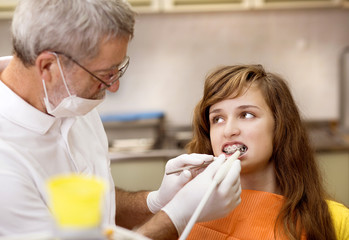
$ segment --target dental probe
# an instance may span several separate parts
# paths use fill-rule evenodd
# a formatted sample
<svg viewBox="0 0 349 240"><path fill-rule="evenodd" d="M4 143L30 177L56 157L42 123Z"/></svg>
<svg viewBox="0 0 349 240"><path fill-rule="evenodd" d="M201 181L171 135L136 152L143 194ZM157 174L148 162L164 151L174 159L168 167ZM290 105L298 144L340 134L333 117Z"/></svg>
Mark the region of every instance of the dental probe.
<svg viewBox="0 0 349 240"><path fill-rule="evenodd" d="M166 175L174 174L175 173L179 173L185 170L192 170L196 169L205 168L206 167L216 159L216 157L214 157L214 160L206 161L203 162L203 163L195 165L190 165L179 168L172 170L166 172ZM231 149L227 149L226 153L230 154L236 152L236 151L240 151L241 154L246 152L247 151L247 147L244 145L239 147Z"/></svg>
<svg viewBox="0 0 349 240"><path fill-rule="evenodd" d="M195 210L188 223L179 239L180 240L185 240L188 236L192 228L196 222L202 210L207 202L207 201L215 188L224 178L230 169L233 163L240 155L240 151L238 149L234 154L227 159L219 168L213 179L213 180L205 194L201 200L198 206Z"/></svg>
<svg viewBox="0 0 349 240"><path fill-rule="evenodd" d="M166 175L168 175L181 172L185 170L191 170L207 167L211 162L212 164L213 160L209 161L205 161L201 164L195 165L189 165L184 167L178 168L177 169L166 172Z"/></svg>

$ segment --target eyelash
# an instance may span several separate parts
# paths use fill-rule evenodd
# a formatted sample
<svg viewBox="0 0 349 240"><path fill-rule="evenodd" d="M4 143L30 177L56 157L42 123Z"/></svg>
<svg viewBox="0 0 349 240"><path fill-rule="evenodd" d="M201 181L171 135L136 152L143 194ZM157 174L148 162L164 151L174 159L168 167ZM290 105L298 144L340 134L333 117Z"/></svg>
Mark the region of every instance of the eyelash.
<svg viewBox="0 0 349 240"><path fill-rule="evenodd" d="M256 116L252 113L248 112L244 112L239 115L244 116L245 119L246 117L246 115L252 115L250 116L254 117Z"/></svg>
<svg viewBox="0 0 349 240"><path fill-rule="evenodd" d="M255 117L255 114L254 114L250 112L243 112L239 114L239 117L243 119L250 119ZM224 119L224 117L219 115L220 116L216 116L212 117L213 118L209 121L213 124L217 124L220 119ZM251 115L251 117L247 118L247 115Z"/></svg>
<svg viewBox="0 0 349 240"><path fill-rule="evenodd" d="M214 124L218 123L218 120L223 118L220 116L214 116L211 120L210 122Z"/></svg>

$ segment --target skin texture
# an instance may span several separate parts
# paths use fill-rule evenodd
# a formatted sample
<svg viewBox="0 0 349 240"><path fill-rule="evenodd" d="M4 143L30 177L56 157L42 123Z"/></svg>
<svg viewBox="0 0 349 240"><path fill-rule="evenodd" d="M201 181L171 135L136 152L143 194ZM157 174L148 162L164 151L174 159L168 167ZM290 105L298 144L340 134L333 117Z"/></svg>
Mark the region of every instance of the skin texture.
<svg viewBox="0 0 349 240"><path fill-rule="evenodd" d="M273 137L274 121L270 109L266 103L261 92L257 87L251 86L243 95L235 98L228 98L211 106L209 111L210 129L210 134L213 152L216 157L223 153L223 148L228 145L239 144L243 144L249 148L244 155L240 157L242 168L241 177L242 187L245 189L251 189L263 191L267 191L276 193L278 190L275 181L275 175L273 169L273 163L269 160L273 150Z"/></svg>
<svg viewBox="0 0 349 240"><path fill-rule="evenodd" d="M44 79L50 102L55 106L59 104L63 98L69 96L64 86L57 62L56 56L47 50L39 55L35 62L35 66L25 67L17 57L15 56L1 75L1 80L8 86L18 95L40 111L47 113L43 99L44 93L42 80ZM100 91L102 84L96 80L88 73L75 64L70 63L69 68L63 64L64 56L59 55L62 68L70 93L75 94L80 97L92 99L100 99L105 95L105 91ZM108 69L122 62L126 55L129 37L121 37L112 39L100 46L101 52L94 58L89 60L88 64L84 62L80 63L92 72L96 72L104 69ZM106 91L115 92L119 89L119 81L117 81ZM32 78L32 81L23 81L29 77Z"/></svg>
<svg viewBox="0 0 349 240"><path fill-rule="evenodd" d="M307 239L336 239L333 224L326 200L328 196L322 184L322 180L308 136L299 111L286 81L277 74L268 72L260 65L233 65L219 67L206 77L203 96L195 108L193 116L193 139L187 144L188 153L197 152L216 155L221 152L225 143L241 143L246 144L248 148L247 153L240 158L242 166L241 180L242 188L276 193L282 195L285 201L275 223L274 230L285 234L288 239L299 239L305 231ZM229 129L225 137L223 130L216 137L216 129L209 118L209 114L215 104L219 105L224 100L231 100L232 114L236 110L238 105L233 105L239 101L255 87L258 88L273 117L274 123L272 134L269 127L264 126L266 131L261 135L256 134L264 131L257 125L251 125L263 115L259 115L255 118L248 114L242 114L243 118L233 117L227 118ZM268 109L264 107L263 101L259 101L258 105L268 115ZM255 149L259 149L261 155L254 155ZM254 138L260 139L260 143L256 146ZM245 121L250 124L251 129L246 128ZM252 129L255 134L247 139L247 134L252 134ZM270 149L270 138L272 138L273 147ZM260 166L260 171L252 166ZM221 123L225 126L224 117ZM273 150L268 158L269 150ZM242 104L250 104L254 102L247 102ZM266 162L267 158L272 165ZM223 109L228 110L229 106ZM214 143L211 146L211 139ZM229 130L231 135L229 139Z"/></svg>
<svg viewBox="0 0 349 240"><path fill-rule="evenodd" d="M132 229L139 233L152 239L170 239L178 239L178 235L177 231L172 222L165 212L161 211L154 215L150 212L147 206L146 202L146 198L149 192L141 192L133 193L124 191L121 189L116 189L116 215L115 219L117 225L130 229Z"/></svg>

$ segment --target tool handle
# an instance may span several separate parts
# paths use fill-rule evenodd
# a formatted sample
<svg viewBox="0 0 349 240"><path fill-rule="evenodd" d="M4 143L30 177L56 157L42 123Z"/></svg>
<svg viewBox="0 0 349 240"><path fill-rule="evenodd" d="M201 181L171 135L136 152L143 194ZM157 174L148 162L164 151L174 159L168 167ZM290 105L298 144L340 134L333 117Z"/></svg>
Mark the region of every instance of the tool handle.
<svg viewBox="0 0 349 240"><path fill-rule="evenodd" d="M212 182L209 187L205 194L201 200L199 204L195 210L188 223L180 237L179 240L185 240L188 236L192 228L196 222L201 212L208 200L210 196L217 184L216 182Z"/></svg>
<svg viewBox="0 0 349 240"><path fill-rule="evenodd" d="M189 165L184 167L178 168L177 169L166 172L166 175L168 175L181 172L185 170L192 170L196 169L203 168L207 167L211 162L212 164L212 161L206 161L201 164L199 165Z"/></svg>
<svg viewBox="0 0 349 240"><path fill-rule="evenodd" d="M192 228L196 222L201 212L208 200L213 191L216 187L224 178L228 172L231 167L233 163L240 155L240 151L236 151L233 155L228 158L219 168L216 174L215 175L213 180L205 194L201 200L198 206L195 210L188 223L179 239L180 240L185 240L188 236Z"/></svg>
<svg viewBox="0 0 349 240"><path fill-rule="evenodd" d="M230 169L233 163L240 155L240 151L238 149L234 154L229 157L219 168L217 172L214 177L213 181L217 182L217 185L223 180Z"/></svg>

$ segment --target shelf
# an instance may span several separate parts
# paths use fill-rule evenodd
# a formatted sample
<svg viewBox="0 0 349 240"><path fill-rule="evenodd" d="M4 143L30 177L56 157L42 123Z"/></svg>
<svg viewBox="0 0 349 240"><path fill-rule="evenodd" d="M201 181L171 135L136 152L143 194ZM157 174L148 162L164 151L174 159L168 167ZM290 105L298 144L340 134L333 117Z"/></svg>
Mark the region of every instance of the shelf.
<svg viewBox="0 0 349 240"><path fill-rule="evenodd" d="M18 0L0 0L0 19L11 19L13 15L13 13L18 2Z"/></svg>
<svg viewBox="0 0 349 240"><path fill-rule="evenodd" d="M128 0L128 1L131 5L134 11L135 11L138 13L144 13L159 12L160 10L160 1L158 0Z"/></svg>
<svg viewBox="0 0 349 240"><path fill-rule="evenodd" d="M248 9L252 6L251 3L252 0L164 0L164 12L187 12L210 11L218 11L237 10Z"/></svg>
<svg viewBox="0 0 349 240"><path fill-rule="evenodd" d="M340 7L342 1L340 0L255 0L255 4L254 5L256 9L278 9L297 8L311 8Z"/></svg>
<svg viewBox="0 0 349 240"><path fill-rule="evenodd" d="M134 11L140 14L149 13L165 13L188 12L203 12L222 11L245 10L249 10L253 9L257 10L270 9L290 9L313 8L325 8L338 7L349 8L349 0L128 0ZM13 15L13 12L19 0L0 0L0 19L11 19Z"/></svg>

